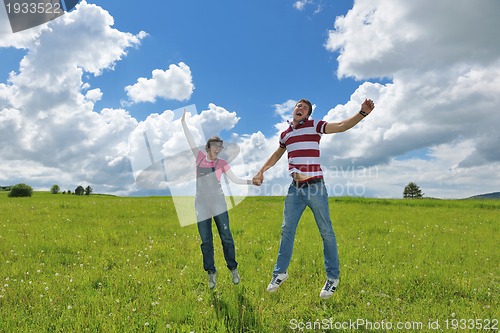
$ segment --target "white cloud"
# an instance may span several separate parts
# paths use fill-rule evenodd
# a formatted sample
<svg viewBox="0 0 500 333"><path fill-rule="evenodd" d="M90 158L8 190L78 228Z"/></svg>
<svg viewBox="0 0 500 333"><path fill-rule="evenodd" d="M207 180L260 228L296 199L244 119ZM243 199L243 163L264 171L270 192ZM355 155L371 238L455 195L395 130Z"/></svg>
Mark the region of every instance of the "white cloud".
<svg viewBox="0 0 500 333"><path fill-rule="evenodd" d="M298 0L293 3L293 6L296 10L300 11L304 11L305 10L307 6L314 5L315 8L313 12L314 15L318 14L323 10L324 6L321 2L319 4L315 4L315 1L313 0Z"/></svg>
<svg viewBox="0 0 500 333"><path fill-rule="evenodd" d="M12 31L7 14L7 12L4 8L0 8L0 47L12 47L20 49L26 49L33 45L34 41L36 41L38 37L43 31L48 29L47 25L42 25L26 30L16 33L12 33Z"/></svg>
<svg viewBox="0 0 500 333"><path fill-rule="evenodd" d="M314 2L311 0L297 0L293 5L294 8L300 11L304 10L305 6Z"/></svg>
<svg viewBox="0 0 500 333"><path fill-rule="evenodd" d="M99 112L94 110L94 102L100 99L102 94L99 88L87 91L89 84L81 82L83 73L99 75L106 69L113 69L114 64L125 56L128 48L138 45L145 34L132 35L112 28L113 18L99 7L82 1L75 10L45 25L27 44L27 53L22 60L18 71L10 74L8 83L0 85L0 142L0 159L2 167L0 182L10 184L29 179L41 187L49 188L53 183L59 183L61 187L73 190L77 185L92 184L98 190L111 189L118 192L132 182L129 161L123 158L126 153L126 139L137 123L125 110L105 109Z"/></svg>
<svg viewBox="0 0 500 333"><path fill-rule="evenodd" d="M411 181L416 182L422 189L426 196L444 198L463 198L478 194L498 191L498 184L493 181L491 175L500 171L499 165L491 164L486 164L469 168L461 168L458 164L474 150L475 143L471 140L457 140L452 142L431 147L427 160L417 157L403 160L393 159L388 164L377 167L377 172L374 177L367 179L358 178L354 180L365 184L367 192L374 193L378 196L401 197L404 186ZM482 188L482 192L477 191Z"/></svg>
<svg viewBox="0 0 500 333"><path fill-rule="evenodd" d="M283 121L289 120L291 117L291 113L293 109L297 103L297 101L293 100L288 100L285 102L280 104L276 104L274 105L275 111L275 113L279 115Z"/></svg>
<svg viewBox="0 0 500 333"><path fill-rule="evenodd" d="M402 71L420 72L425 71L439 71L443 66L447 68L454 65L479 65L490 64L498 59L500 48L500 36L496 33L499 24L496 15L500 10L500 3L495 0L483 0L479 3L474 2L449 0L437 2L430 0L411 2L397 2L389 0L376 1L362 0L355 2L354 6L347 14L336 19L335 30L331 30L326 44L327 50L340 50L338 76L353 76L358 78L379 77L393 77L394 73Z"/></svg>
<svg viewBox="0 0 500 333"><path fill-rule="evenodd" d="M85 96L86 99L92 102L95 102L101 100L103 94L99 88L95 88L97 89L88 90Z"/></svg>
<svg viewBox="0 0 500 333"><path fill-rule="evenodd" d="M203 130L206 134L207 138L216 135L224 130L230 130L236 125L240 118L236 116L236 112L230 112L224 108L216 105L210 102L207 110L201 111L199 115L194 117L194 121L200 123L203 128Z"/></svg>
<svg viewBox="0 0 500 333"><path fill-rule="evenodd" d="M322 164L330 195L349 195L401 197L404 186L411 181L416 181L428 196L455 198L499 190L500 183L491 177L500 172L500 153L498 149L500 116L496 111L500 105L500 40L496 32L500 26L495 17L500 3L486 0L479 12L477 4L450 2L437 4L430 1L397 4L392 1L371 2L362 0L356 2L352 10L344 17L337 18L334 30L330 32L326 45L327 49L339 52L338 77L351 76L360 79L372 77L391 78L393 82L384 84L365 83L359 86L346 104L333 107L323 119L330 121L338 121L356 114L364 98L373 98L377 106L373 113L349 132L323 136L321 144ZM278 133L286 128L295 101L290 100L273 106L282 121L276 124L276 134L268 138L259 133L238 137L243 153L251 169L256 171L277 147ZM284 194L290 179L286 171L286 156L277 165L266 173L266 179L259 194ZM296 2L296 9L301 10L306 2ZM403 157L414 151L418 153L413 158Z"/></svg>
<svg viewBox="0 0 500 333"><path fill-rule="evenodd" d="M337 18L325 44L327 49L338 54L338 76L361 79L386 77L391 79L390 84L366 83L360 85L345 104L333 106L324 119L332 122L355 115L365 97L374 99L377 106L373 113L349 132L324 136L321 143L323 166L332 195L352 194L400 197L404 186L414 180L429 197L460 197L499 190L500 182L493 176L500 173L500 154L498 150L500 115L497 111L500 105L500 23L495 16L500 10L498 0L481 0L481 4L464 1L432 1L404 2L359 0L345 16ZM30 178L45 189L57 182L64 189L73 189L78 185L92 185L96 191L124 194L134 190L134 176L153 163L144 144L146 132L154 155L153 162L189 151L179 121L180 115L168 110L139 122L124 109L95 109L95 103L103 97L101 89L84 82L85 74L104 75L126 56L128 49L139 46L146 33L129 34L113 28L113 18L102 8L82 1L75 10L45 25L21 33L0 35L0 47L24 48L27 52L17 71L10 74L8 81L0 84L0 182L5 185ZM194 87L190 68L182 62L170 66L168 70L155 69L149 78L141 78L125 89L132 103L153 102L159 99L187 100L191 97ZM233 134L228 142L239 146L243 160L231 164L240 177L255 173L278 146L278 134L286 128L295 101L289 100L274 106L281 119L275 125L276 132L266 137L263 133ZM237 113L211 103L207 109L189 115L188 120L196 140L203 146L207 137L233 130L240 119ZM251 188L254 194L284 194L290 181L285 155L267 174L262 188ZM192 160L188 159L169 171L175 175L185 174L188 167L194 169ZM307 0L296 2L296 10L313 3Z"/></svg>
<svg viewBox="0 0 500 333"><path fill-rule="evenodd" d="M141 159L145 157L147 163L151 163L150 157L147 151L144 135L145 132L152 152L154 162L163 158L175 155L185 151L190 151L180 122L182 110L176 110L177 114L170 110L166 110L160 114L151 114L132 131L128 141L130 147L129 152L132 159L138 156L142 156ZM220 136L222 131L232 129L237 123L239 119L236 115L236 112L231 112L210 102L208 109L197 112L193 105L186 107L187 112L186 121L196 142L200 146L204 146L208 138L216 135ZM134 169L141 169L143 165L139 165Z"/></svg>
<svg viewBox="0 0 500 333"><path fill-rule="evenodd" d="M497 148L499 137L497 128L500 123L500 115L496 111L500 105L500 36L496 33L500 28L496 15L500 10L500 2L492 0L483 0L481 4L464 1L441 1L397 2L385 0L376 2L361 0L344 16L337 19L326 43L327 49L339 52L338 77L350 76L360 79L372 77L389 77L393 82L383 85L366 83L360 86L346 105L340 105L331 110L324 119L330 120L344 118L355 113L365 97L374 99L377 106L373 113L355 128L348 132L323 139L324 155L327 164L339 163L345 167L353 163L366 167L377 166L379 170L380 187L372 192L390 196L397 192L387 184L397 183L398 188L413 180L419 180L433 190L425 192L432 196L463 197L477 191L499 191L500 183L492 181L492 175L500 172L500 153ZM408 160L397 160L399 155L425 148L429 149L433 154ZM480 177L487 175L486 169L491 172L486 183ZM463 191L456 190L462 186ZM453 158L449 155L453 151Z"/></svg>
<svg viewBox="0 0 500 333"><path fill-rule="evenodd" d="M158 69L153 70L151 79L141 78L134 85L128 86L125 89L130 99L135 103L142 102L155 102L158 97L165 99L172 99L181 101L188 100L191 96L194 89L194 85L192 81L191 69L185 63L181 62L177 65L171 64L168 70L165 71Z"/></svg>

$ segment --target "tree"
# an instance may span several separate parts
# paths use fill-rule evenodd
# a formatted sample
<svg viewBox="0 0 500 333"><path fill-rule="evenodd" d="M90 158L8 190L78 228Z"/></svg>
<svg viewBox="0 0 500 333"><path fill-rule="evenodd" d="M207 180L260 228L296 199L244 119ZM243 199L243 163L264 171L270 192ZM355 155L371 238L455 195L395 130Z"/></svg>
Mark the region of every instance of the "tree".
<svg viewBox="0 0 500 333"><path fill-rule="evenodd" d="M59 193L60 189L60 187L56 184L54 184L51 188L51 192L52 194L56 194Z"/></svg>
<svg viewBox="0 0 500 333"><path fill-rule="evenodd" d="M19 183L21 184L14 185L11 189L8 195L10 197L31 197L33 191L32 187L23 183Z"/></svg>
<svg viewBox="0 0 500 333"><path fill-rule="evenodd" d="M89 186L88 185L85 189L85 195L89 196L92 192L94 190Z"/></svg>
<svg viewBox="0 0 500 333"><path fill-rule="evenodd" d="M405 198L422 198L424 194L421 190L419 186L415 183L414 182L410 182L409 184L405 186L403 194L404 199Z"/></svg>
<svg viewBox="0 0 500 333"><path fill-rule="evenodd" d="M74 194L77 195L83 195L85 190L84 190L83 186L80 185L75 189Z"/></svg>

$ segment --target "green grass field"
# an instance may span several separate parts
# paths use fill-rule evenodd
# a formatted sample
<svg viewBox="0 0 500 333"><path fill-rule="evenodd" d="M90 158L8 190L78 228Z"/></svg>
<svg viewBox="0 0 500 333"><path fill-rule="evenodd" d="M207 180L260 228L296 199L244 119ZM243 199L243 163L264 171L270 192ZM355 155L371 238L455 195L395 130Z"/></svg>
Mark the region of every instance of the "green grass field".
<svg viewBox="0 0 500 333"><path fill-rule="evenodd" d="M330 198L330 208L341 260L341 282L338 290L330 300L319 299L319 292L325 280L321 240L311 212L307 210L299 225L288 280L273 295L266 291L278 250L283 204L283 197L248 197L230 213L242 281L239 285L232 285L229 272L225 267L220 242L216 235L217 288L209 291L202 265L199 236L195 225L180 228L171 197L127 198L93 195L83 197L35 192L31 198L8 198L6 192L0 192L0 332L287 332L301 329L305 331L378 332L385 330L415 332L499 331L499 271L498 230L500 223L500 201L464 200L402 200Z"/></svg>

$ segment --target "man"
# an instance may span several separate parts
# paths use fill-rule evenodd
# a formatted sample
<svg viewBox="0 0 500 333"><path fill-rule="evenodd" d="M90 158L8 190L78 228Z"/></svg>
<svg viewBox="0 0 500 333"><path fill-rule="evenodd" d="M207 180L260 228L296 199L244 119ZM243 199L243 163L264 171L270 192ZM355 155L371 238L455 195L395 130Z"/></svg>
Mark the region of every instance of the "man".
<svg viewBox="0 0 500 333"><path fill-rule="evenodd" d="M264 172L276 164L286 150L288 154L288 170L293 180L289 188L284 205L284 217L279 250L271 281L267 288L268 292L274 292L288 277L287 270L291 259L296 229L301 216L307 205L312 211L323 241L324 262L327 279L320 293L321 298L326 299L332 296L339 283L340 271L336 239L330 218L327 193L320 164L320 157L319 144L322 134L338 133L346 131L353 127L369 114L375 107L372 100L367 99L362 103L360 111L350 118L337 122L316 121L308 118L312 112L312 105L308 100L302 99L294 106L292 123L280 136L279 146L252 180L255 185L261 185L264 179Z"/></svg>

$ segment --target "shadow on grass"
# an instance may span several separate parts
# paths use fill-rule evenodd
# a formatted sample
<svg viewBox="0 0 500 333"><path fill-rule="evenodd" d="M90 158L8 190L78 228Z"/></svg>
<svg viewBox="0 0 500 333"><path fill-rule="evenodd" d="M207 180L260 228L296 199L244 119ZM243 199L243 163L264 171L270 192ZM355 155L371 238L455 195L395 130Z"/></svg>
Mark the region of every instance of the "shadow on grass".
<svg viewBox="0 0 500 333"><path fill-rule="evenodd" d="M239 289L237 296L237 300L236 304L230 304L226 301L222 299L218 293L212 293L212 303L219 321L223 321L228 332L263 332L263 328L257 317L252 305L245 295L246 291L244 287Z"/></svg>

